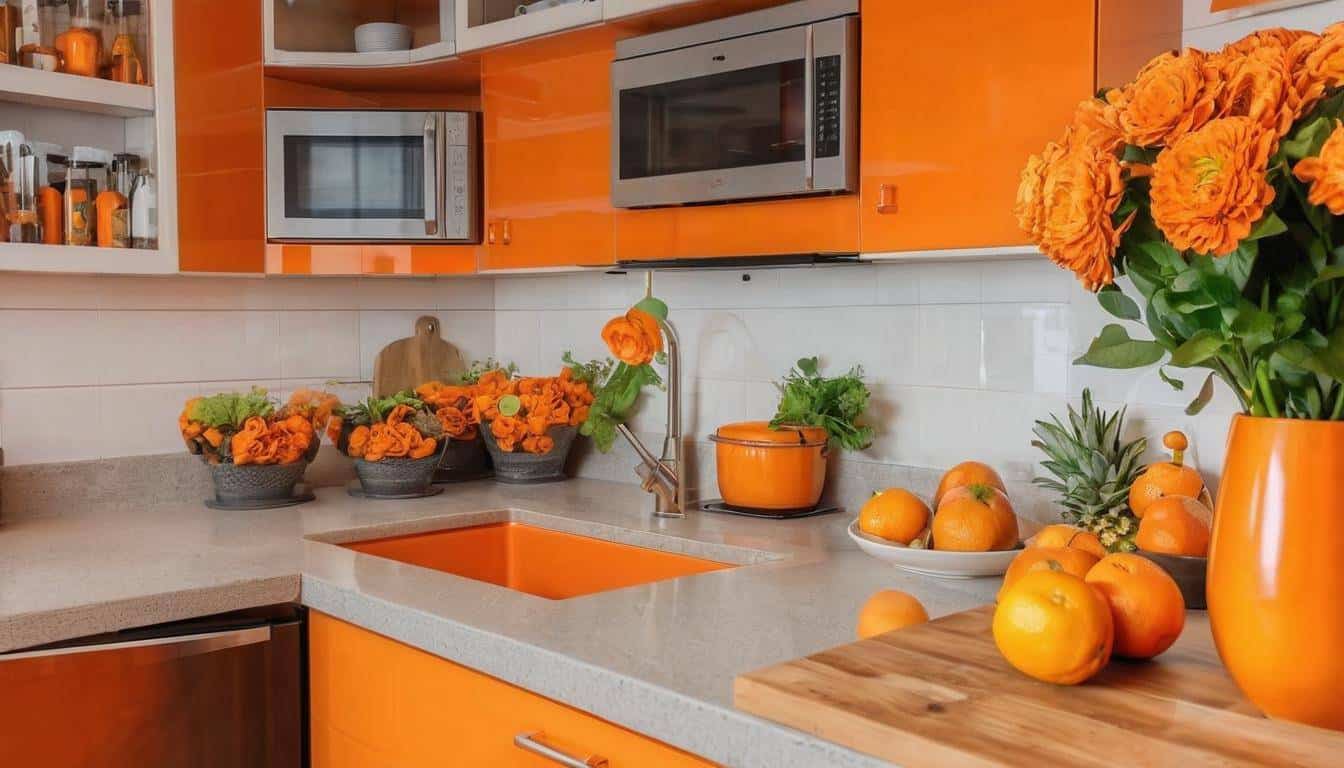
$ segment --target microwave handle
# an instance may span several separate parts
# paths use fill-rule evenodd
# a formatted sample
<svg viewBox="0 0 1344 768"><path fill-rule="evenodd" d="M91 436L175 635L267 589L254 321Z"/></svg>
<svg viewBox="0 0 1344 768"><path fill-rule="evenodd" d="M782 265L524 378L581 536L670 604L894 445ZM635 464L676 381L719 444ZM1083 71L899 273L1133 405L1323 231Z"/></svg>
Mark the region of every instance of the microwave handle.
<svg viewBox="0 0 1344 768"><path fill-rule="evenodd" d="M426 116L423 130L424 180L424 218L425 234L430 236L438 234L439 222L439 210L438 191L439 187L438 170L438 113L431 113Z"/></svg>
<svg viewBox="0 0 1344 768"><path fill-rule="evenodd" d="M815 55L814 26L809 24L805 29L804 116L804 129L806 133L803 143L804 147L804 188L809 191L814 189L815 179L814 169L816 136L815 115L816 96L815 91Z"/></svg>

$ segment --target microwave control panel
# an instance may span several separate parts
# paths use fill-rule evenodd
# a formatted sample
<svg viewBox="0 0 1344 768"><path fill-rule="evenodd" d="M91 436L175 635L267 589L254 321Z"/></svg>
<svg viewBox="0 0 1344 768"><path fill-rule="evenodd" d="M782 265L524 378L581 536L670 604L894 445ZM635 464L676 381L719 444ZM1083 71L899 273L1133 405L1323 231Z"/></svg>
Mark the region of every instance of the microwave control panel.
<svg viewBox="0 0 1344 768"><path fill-rule="evenodd" d="M471 209L470 196L472 185L469 147L471 138L469 124L472 114L460 112L447 112L444 117L443 127L445 160L445 238L450 239L467 239L471 237L471 223L474 213Z"/></svg>
<svg viewBox="0 0 1344 768"><path fill-rule="evenodd" d="M841 57L837 55L816 57L814 64L815 99L814 103L815 157L836 157L840 154L841 102L841 84L842 80Z"/></svg>

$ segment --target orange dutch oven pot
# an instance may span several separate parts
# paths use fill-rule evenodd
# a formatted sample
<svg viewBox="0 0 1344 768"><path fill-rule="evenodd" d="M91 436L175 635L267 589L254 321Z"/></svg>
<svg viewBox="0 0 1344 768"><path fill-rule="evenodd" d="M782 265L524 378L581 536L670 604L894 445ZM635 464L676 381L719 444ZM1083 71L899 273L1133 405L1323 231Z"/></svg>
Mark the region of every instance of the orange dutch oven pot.
<svg viewBox="0 0 1344 768"><path fill-rule="evenodd" d="M814 507L820 500L826 476L828 434L823 428L783 426L772 430L767 422L755 421L723 425L709 439L715 443L718 485L724 502L730 506L764 510L790 510Z"/></svg>

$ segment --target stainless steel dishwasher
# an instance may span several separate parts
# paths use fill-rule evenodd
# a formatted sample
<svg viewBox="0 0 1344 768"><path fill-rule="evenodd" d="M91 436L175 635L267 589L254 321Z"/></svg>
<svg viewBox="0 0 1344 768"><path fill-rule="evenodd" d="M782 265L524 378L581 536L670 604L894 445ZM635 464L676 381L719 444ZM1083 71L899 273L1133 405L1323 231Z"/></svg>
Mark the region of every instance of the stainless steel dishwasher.
<svg viewBox="0 0 1344 768"><path fill-rule="evenodd" d="M0 655L0 765L51 768L126 768L133 766L216 768L301 768L308 764L307 725L306 632L303 607L287 605L236 612L96 636Z"/></svg>

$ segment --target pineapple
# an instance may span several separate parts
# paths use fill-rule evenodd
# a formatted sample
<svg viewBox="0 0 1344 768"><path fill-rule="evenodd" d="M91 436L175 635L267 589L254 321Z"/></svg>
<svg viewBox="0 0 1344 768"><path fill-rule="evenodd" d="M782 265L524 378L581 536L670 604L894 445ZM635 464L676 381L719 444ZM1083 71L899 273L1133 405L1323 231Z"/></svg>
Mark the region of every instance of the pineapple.
<svg viewBox="0 0 1344 768"><path fill-rule="evenodd" d="M1109 415L1094 406L1090 390L1083 389L1081 413L1068 406L1068 426L1052 415L1050 422L1037 421L1033 432L1038 438L1031 443L1047 455L1040 465L1054 477L1036 477L1034 485L1059 493L1064 519L1096 534L1109 551L1133 551L1138 522L1128 505L1129 489L1144 468L1140 460L1146 449L1146 438L1141 438L1124 444L1121 439L1125 409Z"/></svg>

